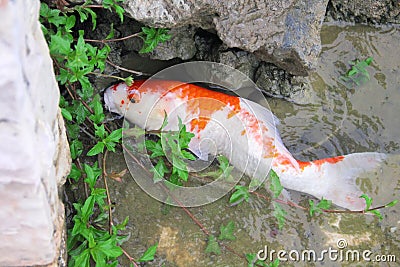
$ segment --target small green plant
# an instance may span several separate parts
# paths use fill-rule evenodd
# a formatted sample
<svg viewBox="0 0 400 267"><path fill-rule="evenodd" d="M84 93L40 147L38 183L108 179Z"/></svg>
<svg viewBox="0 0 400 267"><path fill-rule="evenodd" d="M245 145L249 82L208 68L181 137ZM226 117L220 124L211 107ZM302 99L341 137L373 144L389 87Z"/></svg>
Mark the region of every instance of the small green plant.
<svg viewBox="0 0 400 267"><path fill-rule="evenodd" d="M205 253L211 254L212 253L218 255L222 254L221 253L220 245L219 244L215 236L213 235L209 235L208 238L207 245L205 251Z"/></svg>
<svg viewBox="0 0 400 267"><path fill-rule="evenodd" d="M158 28L146 27L142 27L142 36L143 42L144 40L143 46L140 50L139 53L148 53L153 51L159 43L163 43L170 39L171 39L171 35L167 33L170 31L168 29Z"/></svg>
<svg viewBox="0 0 400 267"><path fill-rule="evenodd" d="M341 76L341 79L346 82L355 83L356 85L360 85L361 83L366 81L370 79L370 77L367 69L365 68L367 67L372 63L373 59L372 57L368 57L367 59L361 61L357 59L354 61L350 61L349 64L351 65L351 69L347 71L345 75Z"/></svg>
<svg viewBox="0 0 400 267"><path fill-rule="evenodd" d="M169 174L169 181L176 185L182 185L182 181L187 182L189 173L186 160L196 160L195 156L188 151L188 145L190 141L194 136L194 134L187 131L186 126L182 122L180 118L178 118L178 126L179 130L175 132L172 131L168 132L162 132L163 129L168 123L166 115L164 121L159 133L156 134L158 141L148 140L145 141L146 149L151 152L150 158L155 160L158 163L150 170L154 173L153 178L154 182L162 181L166 174ZM165 162L165 157L172 161L172 169L167 166Z"/></svg>
<svg viewBox="0 0 400 267"><path fill-rule="evenodd" d="M250 198L250 194L249 190L247 186L243 186L237 185L234 188L235 190L228 201L232 204L238 204L243 201L244 201L248 202Z"/></svg>
<svg viewBox="0 0 400 267"><path fill-rule="evenodd" d="M247 267L255 267L259 266L264 267L278 267L280 262L278 261L280 260L276 259L272 262L269 264L259 259L258 258L256 253L249 253L245 255L245 256L248 263Z"/></svg>
<svg viewBox="0 0 400 267"><path fill-rule="evenodd" d="M103 159L108 151L114 152L122 137L122 129L110 130L106 125L104 112L100 99L100 95L96 93L90 81L90 76L97 75L108 76L103 74L110 50L105 40L89 40L99 44L99 46L92 46L84 37L84 30L75 30L76 22L86 23L91 17L92 30L96 30L97 15L92 8L103 8L115 12L123 22L124 9L119 4L124 0L104 0L101 5L92 5L91 1L86 1L83 5L64 6L60 9L52 8L47 3L41 3L40 12L40 20L43 32L49 46L50 53L54 63L56 78L59 83L62 95L59 103L62 115L65 119L70 148L71 156L74 161L68 178L70 182L76 184L83 183L87 198L72 204L76 213L73 218L74 225L68 231L67 246L69 257L68 266L80 267L99 266L118 266L118 259L123 253L128 256L132 266L137 266L136 262L144 262L153 260L158 244L152 246L136 261L121 249L121 244L127 238L119 233L125 229L128 222L128 217L120 224L114 225L111 216L111 203L107 188L97 187L99 178L103 177L105 184L107 173L98 167L97 160L94 164L80 162L91 162L90 158L83 160L82 156L90 157L100 155ZM129 84L133 81L131 77L125 78L109 76L123 81ZM113 26L111 31L106 39L113 38ZM81 140L85 140L85 144Z"/></svg>
<svg viewBox="0 0 400 267"><path fill-rule="evenodd" d="M372 202L373 204L373 199L367 195L365 194L363 194L359 197L364 199L366 203L366 207L364 211L366 213L370 213L376 216L381 220L384 218L378 209L371 208ZM383 206L382 207L382 208L386 208L395 206L397 204L398 200L394 200L390 202Z"/></svg>
<svg viewBox="0 0 400 267"><path fill-rule="evenodd" d="M314 202L314 200L309 200L309 206L310 204L309 210L310 216L312 216L323 212L323 210L327 210L331 207L332 201L322 198L316 205Z"/></svg>
<svg viewBox="0 0 400 267"><path fill-rule="evenodd" d="M236 239L234 235L234 233L235 225L233 221L229 221L227 225L226 226L222 224L220 227L220 234L217 239L214 235L210 234L208 237L208 240L207 245L205 251L207 253L212 253L217 255L221 255L221 251L219 242L223 241L224 240L232 241Z"/></svg>

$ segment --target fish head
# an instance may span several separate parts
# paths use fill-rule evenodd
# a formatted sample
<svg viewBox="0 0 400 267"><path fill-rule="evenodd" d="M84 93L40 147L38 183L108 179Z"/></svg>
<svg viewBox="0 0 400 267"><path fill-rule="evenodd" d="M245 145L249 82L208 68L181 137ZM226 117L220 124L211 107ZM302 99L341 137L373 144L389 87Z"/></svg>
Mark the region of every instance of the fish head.
<svg viewBox="0 0 400 267"><path fill-rule="evenodd" d="M158 110L164 106L156 103L160 102L160 94L142 86L144 81L135 81L132 85L128 86L124 83L122 83L111 86L105 90L104 95L105 106L107 107L109 111L116 113L122 116L130 122L137 125L142 128L151 129L156 129L162 125L164 114L164 110ZM160 118L158 113L162 113Z"/></svg>

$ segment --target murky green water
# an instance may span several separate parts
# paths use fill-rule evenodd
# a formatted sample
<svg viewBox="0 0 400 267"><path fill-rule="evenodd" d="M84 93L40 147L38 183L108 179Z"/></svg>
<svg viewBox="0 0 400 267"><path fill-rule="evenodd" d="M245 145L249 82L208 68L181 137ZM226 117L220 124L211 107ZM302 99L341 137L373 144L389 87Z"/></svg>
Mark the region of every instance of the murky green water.
<svg viewBox="0 0 400 267"><path fill-rule="evenodd" d="M379 205L400 197L400 133L400 29L390 28L381 29L364 26L339 27L325 25L322 32L323 49L317 71L309 78L312 89L294 99L295 103L275 99L269 101L270 107L281 121L280 130L283 141L297 159L310 160L355 152L376 151L390 154L389 159L375 175L359 178L359 184ZM396 255L397 263L358 262L330 260L327 253L324 262L282 262L282 266L400 266L400 205L382 211L384 218L381 222L375 217L363 215L343 214L325 214L312 219L302 210L286 206L287 220L283 230L277 230L276 220L271 214L273 210L269 203L261 199L253 198L251 202L232 207L228 203L228 196L214 203L190 210L209 232L217 236L221 225L234 220L236 240L224 243L240 254L257 252L267 246L268 252L282 250L297 250L301 256L302 250L315 250L318 259L322 250L337 249L337 240L345 239L348 245L342 252L354 251L360 253L369 249L373 254L367 256L372 259L377 255ZM109 182L112 199L116 204L115 219L122 221L125 216L131 216L128 226L130 238L123 246L132 256L140 256L148 246L159 243L156 260L145 266L247 266L244 260L223 248L221 255L204 254L207 237L186 213L180 208L168 207L150 197L139 188L130 176L126 175L122 183L114 181ZM375 59L368 69L372 79L359 87L347 88L338 80L348 67L347 62L356 58L364 59L370 55ZM114 171L118 172L126 168L122 153L108 157L108 172ZM292 200L305 205L310 197L291 192ZM130 266L125 261L122 266Z"/></svg>

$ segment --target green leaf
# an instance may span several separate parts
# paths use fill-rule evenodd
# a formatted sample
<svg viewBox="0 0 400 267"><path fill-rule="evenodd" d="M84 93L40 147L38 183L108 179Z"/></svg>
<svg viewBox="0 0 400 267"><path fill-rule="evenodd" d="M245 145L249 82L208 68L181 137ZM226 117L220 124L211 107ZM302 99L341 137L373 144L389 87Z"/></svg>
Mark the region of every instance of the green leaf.
<svg viewBox="0 0 400 267"><path fill-rule="evenodd" d="M168 34L168 30L166 29L158 29L146 27L142 27L142 36L145 36L143 45L139 52L140 53L148 53L154 50L157 45L161 42L165 42L171 38L171 35Z"/></svg>
<svg viewBox="0 0 400 267"><path fill-rule="evenodd" d="M178 174L179 178L186 182L187 180L188 182L188 173L187 169L182 169L173 167L173 172L176 172Z"/></svg>
<svg viewBox="0 0 400 267"><path fill-rule="evenodd" d="M163 122L160 128L160 130L164 129L167 124L168 124L168 120L166 111L164 109L164 117Z"/></svg>
<svg viewBox="0 0 400 267"><path fill-rule="evenodd" d="M88 14L90 14L91 18L92 26L93 24L92 30L96 30L95 29L97 25L97 15L92 9L88 8L86 9L85 9Z"/></svg>
<svg viewBox="0 0 400 267"><path fill-rule="evenodd" d="M95 135L101 139L102 140L106 138L104 137L108 134L107 133L105 129L104 124L102 124L99 126L95 124L94 123L95 131Z"/></svg>
<svg viewBox="0 0 400 267"><path fill-rule="evenodd" d="M115 225L116 229L119 230L125 230L126 228L127 223L128 225L129 220L129 216L127 216L121 224L119 224Z"/></svg>
<svg viewBox="0 0 400 267"><path fill-rule="evenodd" d="M114 30L114 26L112 22L110 26L111 30L110 28L110 33L107 35L106 40L114 38L114 33L115 35Z"/></svg>
<svg viewBox="0 0 400 267"><path fill-rule="evenodd" d="M396 205L398 202L398 200L394 200L389 203L384 206L386 207L389 208L387 207L392 207Z"/></svg>
<svg viewBox="0 0 400 267"><path fill-rule="evenodd" d="M92 195L95 200L95 204L96 203L99 205L100 209L106 210L104 199L107 197L106 193L106 189L102 188L92 188L91 191L91 197ZM99 219L101 219L100 217ZM96 219L97 221L97 218Z"/></svg>
<svg viewBox="0 0 400 267"><path fill-rule="evenodd" d="M357 74L359 72L358 69L357 69L353 67L348 73L348 76L353 76Z"/></svg>
<svg viewBox="0 0 400 267"><path fill-rule="evenodd" d="M89 248L92 248L96 246L96 243L93 236L93 233L90 233L89 236L88 240L88 244Z"/></svg>
<svg viewBox="0 0 400 267"><path fill-rule="evenodd" d="M103 107L98 98L95 98L90 104L90 105L93 110L94 114L90 115L89 118L96 124L100 124L104 120L105 116L103 112Z"/></svg>
<svg viewBox="0 0 400 267"><path fill-rule="evenodd" d="M270 186L270 190L273 192L274 198L278 198L281 193L283 189L283 187L280 182L280 180L276 172L271 169L270 172L270 177L271 181Z"/></svg>
<svg viewBox="0 0 400 267"><path fill-rule="evenodd" d="M76 21L76 17L73 15L69 16L67 16L65 26L65 28L67 32L71 32L71 30L75 25Z"/></svg>
<svg viewBox="0 0 400 267"><path fill-rule="evenodd" d="M103 153L104 151L105 144L102 142L98 142L97 144L88 151L87 156L92 156L96 155L100 153Z"/></svg>
<svg viewBox="0 0 400 267"><path fill-rule="evenodd" d="M244 200L248 202L250 197L250 194L247 187L246 186L242 186L236 185L235 187L236 191L231 195L229 202L232 203L239 203L243 201Z"/></svg>
<svg viewBox="0 0 400 267"><path fill-rule="evenodd" d="M71 44L70 40L66 39L58 32L56 35L51 35L50 39L51 38L49 46L51 55L52 54L56 54L67 55L71 52Z"/></svg>
<svg viewBox="0 0 400 267"><path fill-rule="evenodd" d="M68 135L70 139L70 140L77 139L79 135L80 131L79 125L75 123L66 123L66 127Z"/></svg>
<svg viewBox="0 0 400 267"><path fill-rule="evenodd" d="M87 109L81 102L77 100L73 100L73 103L72 108L74 111L73 115L75 116L77 124L82 124L86 118L90 113Z"/></svg>
<svg viewBox="0 0 400 267"><path fill-rule="evenodd" d="M371 207L373 199L368 196L369 195L363 194L359 197L365 199L366 205L365 211L366 209L366 211L369 210L370 206Z"/></svg>
<svg viewBox="0 0 400 267"><path fill-rule="evenodd" d="M313 216L315 213L320 212L320 211L317 205L315 205L314 200L309 200L309 206L310 204L309 210L310 216Z"/></svg>
<svg viewBox="0 0 400 267"><path fill-rule="evenodd" d="M82 175L82 174L81 170L77 167L75 163L72 163L71 170L68 176L68 178L70 178L74 180L76 183Z"/></svg>
<svg viewBox="0 0 400 267"><path fill-rule="evenodd" d="M381 215L380 211L376 210L371 210L366 212L371 213L373 214L379 218L379 220L382 220L383 218L382 213Z"/></svg>
<svg viewBox="0 0 400 267"><path fill-rule="evenodd" d="M83 146L82 142L77 139L74 139L70 144L70 150L71 158L74 160L79 157L82 153L83 149Z"/></svg>
<svg viewBox="0 0 400 267"><path fill-rule="evenodd" d="M85 249L84 251L75 258L75 262L74 266L79 267L90 267L90 258L89 249Z"/></svg>
<svg viewBox="0 0 400 267"><path fill-rule="evenodd" d="M171 183L178 186L182 186L183 185L182 181L179 176L177 172L173 172L170 176L169 181Z"/></svg>
<svg viewBox="0 0 400 267"><path fill-rule="evenodd" d="M165 154L162 146L160 142L155 142L151 140L146 140L145 143L146 149L152 152L151 157L151 158L155 158L161 156L165 156Z"/></svg>
<svg viewBox="0 0 400 267"><path fill-rule="evenodd" d="M248 263L248 267L253 267L255 263L257 260L257 254L255 253L249 253L245 254L246 259Z"/></svg>
<svg viewBox="0 0 400 267"><path fill-rule="evenodd" d="M282 229L284 225L285 221L285 218L287 214L285 210L279 204L275 202L273 202L274 211L273 214L277 220L278 221L278 225L279 229Z"/></svg>
<svg viewBox="0 0 400 267"><path fill-rule="evenodd" d="M78 8L76 8L76 10L78 13L80 17L80 21L81 23L85 21L85 19L86 21L88 17L87 14L83 11L84 9L80 7Z"/></svg>
<svg viewBox="0 0 400 267"><path fill-rule="evenodd" d="M223 174L225 178L229 178L231 173L234 168L235 167L231 166L230 165L228 158L222 155L219 155L218 158L219 165L219 169L222 170Z"/></svg>
<svg viewBox="0 0 400 267"><path fill-rule="evenodd" d="M47 18L49 15L50 9L46 3L40 2L40 16L45 17L43 18Z"/></svg>
<svg viewBox="0 0 400 267"><path fill-rule="evenodd" d="M322 210L326 210L330 208L332 204L332 202L333 201L322 198L318 204L317 206Z"/></svg>
<svg viewBox="0 0 400 267"><path fill-rule="evenodd" d="M110 142L107 138L103 140L103 142L105 145L107 149L108 150L112 152L115 152L115 149L116 143L115 143L111 141Z"/></svg>
<svg viewBox="0 0 400 267"><path fill-rule="evenodd" d="M265 267L271 267L265 262L260 260L259 261L256 253L247 253L249 254L245 254L246 259L248 263L248 267L260 266ZM272 265L270 266L272 267Z"/></svg>
<svg viewBox="0 0 400 267"><path fill-rule="evenodd" d="M222 225L220 227L220 236L217 238L220 240L235 240L236 238L233 233L235 226L234 222L230 220L226 226Z"/></svg>
<svg viewBox="0 0 400 267"><path fill-rule="evenodd" d="M93 213L95 211L93 211L95 200L93 196L89 196L86 200L84 204L81 209L81 217L83 222L87 223L89 219L89 218Z"/></svg>
<svg viewBox="0 0 400 267"><path fill-rule="evenodd" d="M125 82L127 86L131 86L132 85L134 80L132 76L128 76L128 77L124 79L124 83Z"/></svg>
<svg viewBox="0 0 400 267"><path fill-rule="evenodd" d="M119 15L121 23L123 22L124 17L123 15L125 11L123 8L117 5L115 7L115 12Z"/></svg>
<svg viewBox="0 0 400 267"><path fill-rule="evenodd" d="M112 235L108 240L103 241L99 241L96 247L97 249L106 255L106 257L111 258L115 258L123 254L121 247L117 246L116 237L116 235Z"/></svg>
<svg viewBox="0 0 400 267"><path fill-rule="evenodd" d="M117 143L121 140L122 136L122 131L123 129L121 128L116 130L115 130L109 134L109 135L106 139L113 142Z"/></svg>
<svg viewBox="0 0 400 267"><path fill-rule="evenodd" d="M169 173L169 171L166 165L165 164L163 159L160 159L157 163L150 171L154 173L153 178L154 183L156 183L164 179L165 173Z"/></svg>
<svg viewBox="0 0 400 267"><path fill-rule="evenodd" d="M370 65L372 63L373 59L372 57L369 57L364 61L368 64L366 65Z"/></svg>
<svg viewBox="0 0 400 267"><path fill-rule="evenodd" d="M266 266L269 267L278 267L280 262L279 259L276 259L268 265Z"/></svg>
<svg viewBox="0 0 400 267"><path fill-rule="evenodd" d="M97 181L97 180L101 173L101 169L97 168L97 161L92 167L87 164L84 164L84 170L86 174L86 179L84 180L89 186L91 190L93 190Z"/></svg>
<svg viewBox="0 0 400 267"><path fill-rule="evenodd" d="M63 108L61 108L61 113L64 118L69 121L72 121L72 115L67 109Z"/></svg>
<svg viewBox="0 0 400 267"><path fill-rule="evenodd" d="M222 254L221 253L220 247L214 235L209 235L206 249L205 248L205 253L213 253L218 255Z"/></svg>
<svg viewBox="0 0 400 267"><path fill-rule="evenodd" d="M181 153L184 158L190 160L194 161L195 159L196 161L196 157L191 153L185 150L182 150Z"/></svg>
<svg viewBox="0 0 400 267"><path fill-rule="evenodd" d="M154 257L157 250L158 243L157 243L154 245L149 247L139 259L138 261L141 262L145 262L154 260Z"/></svg>

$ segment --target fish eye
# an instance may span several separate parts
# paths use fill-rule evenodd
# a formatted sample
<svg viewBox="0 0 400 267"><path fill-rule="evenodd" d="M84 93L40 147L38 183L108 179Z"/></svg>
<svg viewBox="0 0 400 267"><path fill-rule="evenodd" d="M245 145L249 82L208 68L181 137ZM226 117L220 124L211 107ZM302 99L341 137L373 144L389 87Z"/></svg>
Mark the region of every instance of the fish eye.
<svg viewBox="0 0 400 267"><path fill-rule="evenodd" d="M136 102L134 98L130 98L129 101L134 104Z"/></svg>

